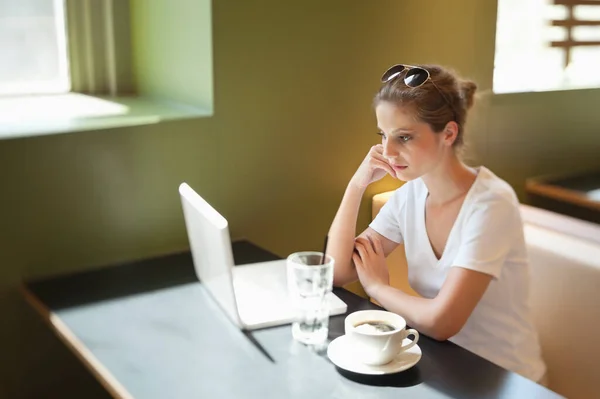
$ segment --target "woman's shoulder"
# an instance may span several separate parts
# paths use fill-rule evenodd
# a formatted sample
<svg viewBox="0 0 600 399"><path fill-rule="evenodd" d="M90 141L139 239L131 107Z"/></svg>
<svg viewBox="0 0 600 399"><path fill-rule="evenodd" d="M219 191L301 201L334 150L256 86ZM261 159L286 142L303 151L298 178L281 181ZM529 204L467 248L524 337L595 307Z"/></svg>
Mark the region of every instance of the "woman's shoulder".
<svg viewBox="0 0 600 399"><path fill-rule="evenodd" d="M520 218L520 203L513 187L507 182L485 167L480 167L476 181L469 199L470 204L467 218L499 220L504 218L508 220L514 220L518 225Z"/></svg>
<svg viewBox="0 0 600 399"><path fill-rule="evenodd" d="M483 166L480 166L477 178L475 184L472 198L474 202L493 203L508 205L515 207L518 207L519 201L514 188L507 182L503 179L499 177L489 169Z"/></svg>

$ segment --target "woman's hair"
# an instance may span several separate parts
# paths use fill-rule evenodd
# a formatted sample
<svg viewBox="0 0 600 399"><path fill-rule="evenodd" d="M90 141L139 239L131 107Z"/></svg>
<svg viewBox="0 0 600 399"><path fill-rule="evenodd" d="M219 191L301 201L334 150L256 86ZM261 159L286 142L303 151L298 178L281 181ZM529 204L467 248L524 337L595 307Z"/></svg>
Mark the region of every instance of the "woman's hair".
<svg viewBox="0 0 600 399"><path fill-rule="evenodd" d="M478 86L473 81L460 79L453 71L438 65L417 65L429 72L431 81L427 81L419 87L413 88L407 86L404 82L405 70L399 76L388 81L381 86L374 99L374 107L383 101L402 106L412 107L419 120L429 124L434 132L441 132L449 121L454 121L459 125L458 133L453 145L458 146L462 145L464 141L463 137L464 127L466 123L468 109L473 105L475 92Z"/></svg>

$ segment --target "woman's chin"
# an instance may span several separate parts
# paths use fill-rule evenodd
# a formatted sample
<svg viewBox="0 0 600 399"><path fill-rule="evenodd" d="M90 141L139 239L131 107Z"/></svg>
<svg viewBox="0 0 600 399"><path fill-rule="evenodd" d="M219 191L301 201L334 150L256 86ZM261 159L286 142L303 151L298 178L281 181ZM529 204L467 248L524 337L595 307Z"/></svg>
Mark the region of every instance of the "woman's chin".
<svg viewBox="0 0 600 399"><path fill-rule="evenodd" d="M412 174L408 168L406 168L402 170L395 170L395 178L402 181L407 181L414 180L416 177Z"/></svg>

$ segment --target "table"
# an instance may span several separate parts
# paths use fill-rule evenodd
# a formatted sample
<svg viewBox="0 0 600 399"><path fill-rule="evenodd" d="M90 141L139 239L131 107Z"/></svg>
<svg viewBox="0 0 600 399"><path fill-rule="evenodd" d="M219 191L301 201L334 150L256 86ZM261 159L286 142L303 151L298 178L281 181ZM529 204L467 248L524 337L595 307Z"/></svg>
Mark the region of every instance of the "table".
<svg viewBox="0 0 600 399"><path fill-rule="evenodd" d="M561 176L549 176L527 179L526 184L526 190L529 195L532 205L567 215L596 223L600 223L600 170L575 175Z"/></svg>
<svg viewBox="0 0 600 399"><path fill-rule="evenodd" d="M114 398L304 398L477 398L557 398L561 396L514 373L505 370L449 342L439 342L422 335L419 344L424 355L418 364L405 372L384 376L362 376L336 368L328 359L324 351L311 348L293 341L289 325L248 332L236 328L218 308L195 276L190 252L165 256L65 275L23 282L22 291L28 302L36 309L58 336L76 355ZM277 256L246 241L233 243L234 258L237 264L274 260ZM348 304L348 312L365 309L379 309L376 305L344 289L336 288L335 293ZM344 315L331 317L329 340L342 335Z"/></svg>

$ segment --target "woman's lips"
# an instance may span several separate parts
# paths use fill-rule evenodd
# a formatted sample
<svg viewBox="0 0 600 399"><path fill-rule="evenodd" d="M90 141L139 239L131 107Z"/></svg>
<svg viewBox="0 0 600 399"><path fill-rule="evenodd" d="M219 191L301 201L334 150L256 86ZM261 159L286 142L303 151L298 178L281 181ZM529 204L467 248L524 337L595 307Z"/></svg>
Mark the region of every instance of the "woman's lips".
<svg viewBox="0 0 600 399"><path fill-rule="evenodd" d="M408 166L392 165L393 169L397 171L402 171L406 169L407 167Z"/></svg>

